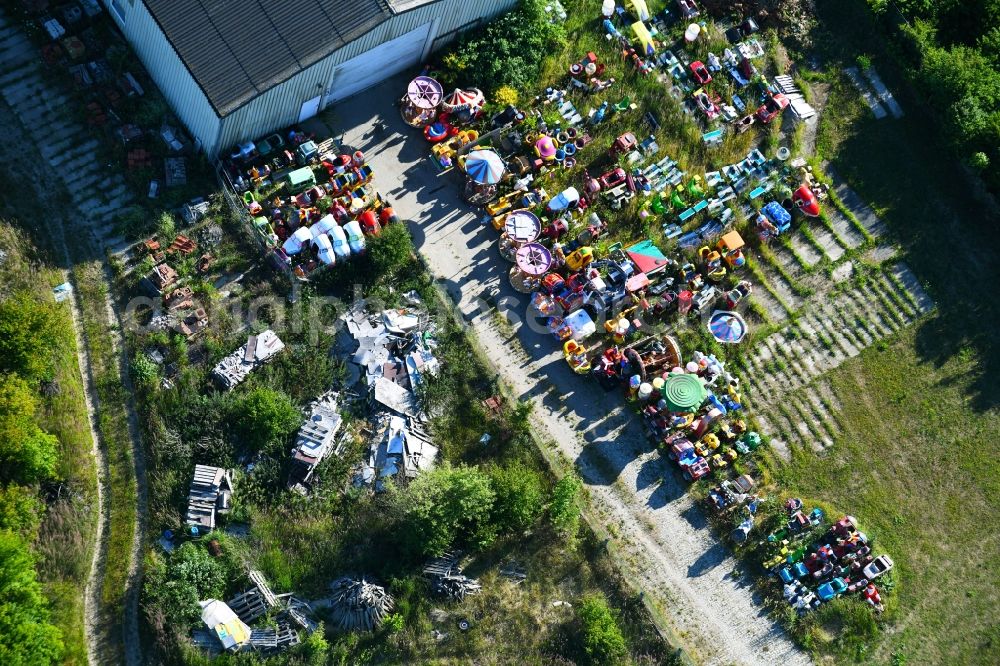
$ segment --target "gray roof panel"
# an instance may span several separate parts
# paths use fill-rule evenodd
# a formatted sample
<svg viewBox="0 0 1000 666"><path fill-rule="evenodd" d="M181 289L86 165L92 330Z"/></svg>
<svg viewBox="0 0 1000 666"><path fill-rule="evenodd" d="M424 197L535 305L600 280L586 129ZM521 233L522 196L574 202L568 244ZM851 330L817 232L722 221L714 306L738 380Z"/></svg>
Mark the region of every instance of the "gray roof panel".
<svg viewBox="0 0 1000 666"><path fill-rule="evenodd" d="M220 117L228 114L254 97L273 87L374 28L391 16L393 12L385 0L190 0L144 0L152 16Z"/></svg>

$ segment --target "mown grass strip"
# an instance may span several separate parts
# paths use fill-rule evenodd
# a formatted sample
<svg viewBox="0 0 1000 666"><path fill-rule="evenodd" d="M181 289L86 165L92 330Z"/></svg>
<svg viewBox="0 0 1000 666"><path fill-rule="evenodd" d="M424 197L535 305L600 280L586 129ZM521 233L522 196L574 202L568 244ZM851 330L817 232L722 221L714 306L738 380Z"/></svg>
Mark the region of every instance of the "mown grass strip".
<svg viewBox="0 0 1000 666"><path fill-rule="evenodd" d="M796 310L787 304L777 293L764 274L754 261L747 257L746 264L747 268L758 284L766 290L782 307L786 312L790 318L794 318L796 314Z"/></svg>
<svg viewBox="0 0 1000 666"><path fill-rule="evenodd" d="M803 285L790 274L780 262L774 252L765 244L760 244L759 249L761 255L783 279L787 282L794 293L798 296L806 298L814 293L813 289Z"/></svg>

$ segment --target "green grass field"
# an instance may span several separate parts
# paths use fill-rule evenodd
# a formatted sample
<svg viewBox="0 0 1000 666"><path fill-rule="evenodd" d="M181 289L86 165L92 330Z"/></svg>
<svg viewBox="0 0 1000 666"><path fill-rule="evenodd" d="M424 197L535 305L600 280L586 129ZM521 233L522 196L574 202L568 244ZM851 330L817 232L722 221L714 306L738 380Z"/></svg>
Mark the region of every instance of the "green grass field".
<svg viewBox="0 0 1000 666"><path fill-rule="evenodd" d="M920 101L911 95L861 1L820 1L817 40L832 88L818 136L818 150L890 226L905 259L937 303L937 310L909 330L871 348L828 375L843 405L837 419L845 426L833 449L822 455L800 454L787 465L772 463L774 476L791 491L854 511L884 550L892 554L898 567L896 606L889 609L883 632L868 636L856 627L837 633L818 632L816 650L844 662L940 664L996 663L1000 650L1000 629L992 618L1000 598L1000 540L990 525L999 508L1000 470L990 438L1000 424L998 408L1000 356L992 332L1000 314L988 291L995 282L999 240L995 209L976 200L976 188L948 153ZM902 120L875 120L838 70L851 64L858 53L867 53L907 112Z"/></svg>

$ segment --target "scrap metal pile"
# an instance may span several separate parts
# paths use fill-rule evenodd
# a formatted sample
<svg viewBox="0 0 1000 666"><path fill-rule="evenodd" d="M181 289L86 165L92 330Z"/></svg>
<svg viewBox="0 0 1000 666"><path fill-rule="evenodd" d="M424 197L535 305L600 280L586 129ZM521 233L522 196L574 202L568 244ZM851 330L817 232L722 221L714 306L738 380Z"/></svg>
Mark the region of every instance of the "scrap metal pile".
<svg viewBox="0 0 1000 666"><path fill-rule="evenodd" d="M355 475L355 485L367 485L381 491L385 478L411 478L432 467L438 452L425 428L426 419L416 392L424 379L438 370L440 364L434 354L436 343L433 336L434 327L415 294L409 294L410 307L368 312L365 300L356 301L344 316L348 340L343 340L343 345L351 355L351 363L367 390L376 436L371 438L368 454Z"/></svg>

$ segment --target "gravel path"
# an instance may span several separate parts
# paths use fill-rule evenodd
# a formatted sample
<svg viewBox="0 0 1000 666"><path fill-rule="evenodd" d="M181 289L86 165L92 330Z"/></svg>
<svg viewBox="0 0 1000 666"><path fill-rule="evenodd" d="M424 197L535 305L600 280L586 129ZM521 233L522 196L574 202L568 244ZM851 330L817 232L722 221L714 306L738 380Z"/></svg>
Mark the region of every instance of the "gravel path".
<svg viewBox="0 0 1000 666"><path fill-rule="evenodd" d="M610 530L624 555L618 565L666 615L673 631L698 664L806 664L809 659L767 615L751 593L748 579L733 574L735 563L727 548L711 535L705 516L686 491L687 487L646 440L640 421L624 409L618 394L605 394L594 384L573 374L562 359L552 338L521 323L528 301L516 298L506 282L507 265L496 258L496 232L482 225L480 214L458 200L459 189L451 177L438 177L425 160L426 144L400 123L397 110L388 103L405 82L393 79L326 117L348 145L365 150L374 164L380 187L403 217L410 219L416 243L442 285L463 313L490 360L520 399L535 405L535 428L563 457L575 463L591 497L592 518ZM502 309L515 320L510 327L498 325L494 316L480 313L476 300L488 286L498 286L503 296ZM381 114L393 130L383 136L370 133L375 114Z"/></svg>

